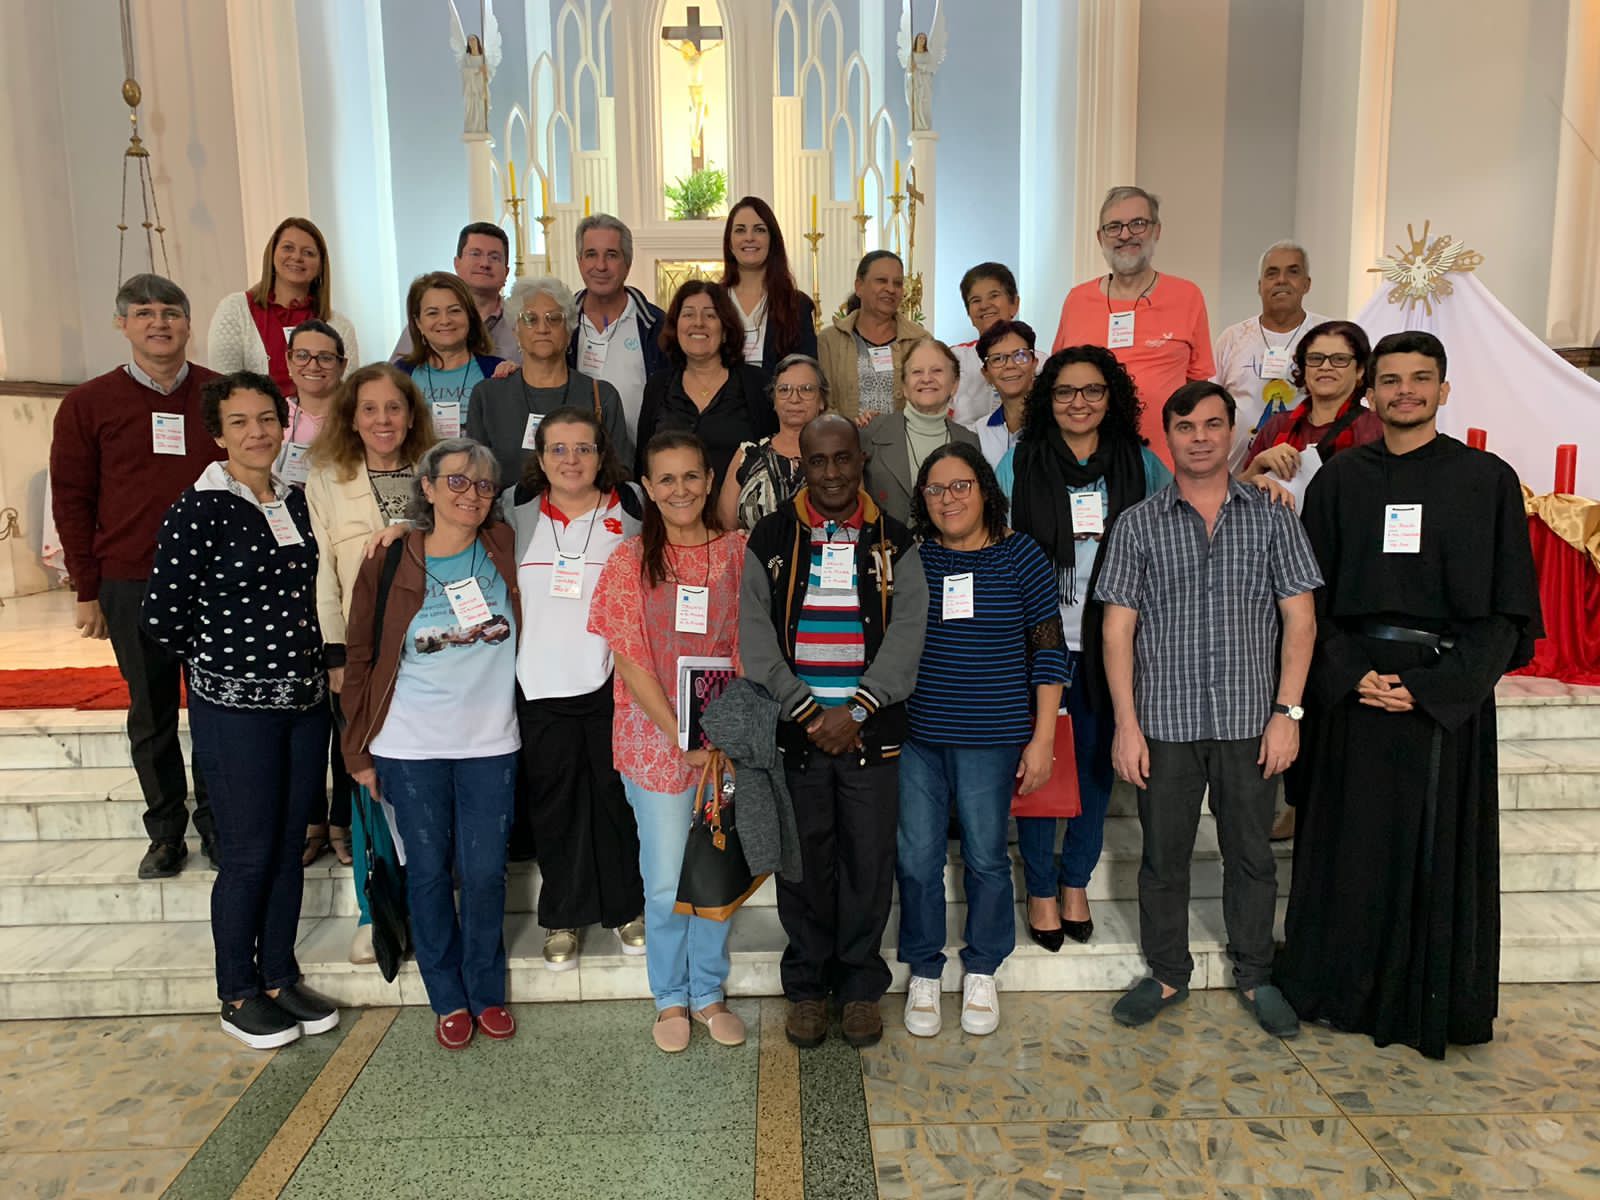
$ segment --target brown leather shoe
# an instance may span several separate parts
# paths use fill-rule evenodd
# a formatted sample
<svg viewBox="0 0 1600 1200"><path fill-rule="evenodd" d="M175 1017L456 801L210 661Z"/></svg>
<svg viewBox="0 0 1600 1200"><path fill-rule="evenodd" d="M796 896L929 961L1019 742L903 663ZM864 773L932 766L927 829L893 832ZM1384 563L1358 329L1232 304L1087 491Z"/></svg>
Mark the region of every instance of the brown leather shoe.
<svg viewBox="0 0 1600 1200"><path fill-rule="evenodd" d="M852 1046L862 1048L877 1044L882 1037L883 1027L880 1005L875 1001L853 1001L844 1005L841 1022L844 1039Z"/></svg>
<svg viewBox="0 0 1600 1200"><path fill-rule="evenodd" d="M821 1045L826 1039L829 1021L826 1001L809 999L791 1002L788 1009L785 1032L788 1041L799 1048L810 1049Z"/></svg>

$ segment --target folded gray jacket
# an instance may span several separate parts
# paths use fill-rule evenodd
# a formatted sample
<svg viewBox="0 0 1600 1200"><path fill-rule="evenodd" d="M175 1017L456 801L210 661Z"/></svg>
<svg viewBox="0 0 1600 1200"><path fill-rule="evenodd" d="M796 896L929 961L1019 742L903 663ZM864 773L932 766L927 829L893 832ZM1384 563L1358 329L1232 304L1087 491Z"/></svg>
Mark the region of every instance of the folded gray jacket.
<svg viewBox="0 0 1600 1200"><path fill-rule="evenodd" d="M786 786L781 753L777 747L777 725L781 715L778 704L765 689L743 678L735 679L721 695L707 705L700 724L704 734L732 760L736 773L734 820L750 871L757 875L777 871L786 881L797 882L802 878L800 847L792 801Z"/></svg>

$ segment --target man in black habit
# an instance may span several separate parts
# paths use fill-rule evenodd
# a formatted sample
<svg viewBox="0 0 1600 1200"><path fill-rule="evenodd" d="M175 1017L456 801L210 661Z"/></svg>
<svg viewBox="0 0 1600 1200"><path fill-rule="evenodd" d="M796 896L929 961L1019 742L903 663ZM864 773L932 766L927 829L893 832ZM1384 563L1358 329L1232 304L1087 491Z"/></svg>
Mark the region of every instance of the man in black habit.
<svg viewBox="0 0 1600 1200"><path fill-rule="evenodd" d="M1533 561L1518 478L1505 461L1437 432L1437 413L1448 397L1445 348L1429 332L1409 331L1385 336L1374 348L1368 369L1369 402L1384 424L1384 439L1341 453L1320 471L1308 489L1303 520L1327 583L1317 594L1318 638L1308 702L1309 792L1300 810L1284 946L1274 979L1302 1018L1372 1035L1378 1045L1403 1043L1438 1059L1448 1045L1490 1041L1496 1013L1500 931L1495 683L1504 672L1528 662L1542 627Z"/></svg>

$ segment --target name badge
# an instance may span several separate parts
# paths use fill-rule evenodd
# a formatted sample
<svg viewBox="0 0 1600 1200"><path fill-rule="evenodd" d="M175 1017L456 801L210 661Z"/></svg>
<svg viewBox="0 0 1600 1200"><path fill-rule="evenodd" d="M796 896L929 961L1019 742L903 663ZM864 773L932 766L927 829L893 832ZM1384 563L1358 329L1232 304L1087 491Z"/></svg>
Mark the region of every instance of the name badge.
<svg viewBox="0 0 1600 1200"><path fill-rule="evenodd" d="M606 362L610 339L602 341L585 337L581 350L579 368L582 373L596 375L603 370Z"/></svg>
<svg viewBox="0 0 1600 1200"><path fill-rule="evenodd" d="M437 401L430 404L437 438L455 438L461 435L461 404L456 401Z"/></svg>
<svg viewBox="0 0 1600 1200"><path fill-rule="evenodd" d="M491 618L490 610L477 579L470 577L459 581L446 584L446 594L453 613L461 627L468 628L481 624Z"/></svg>
<svg viewBox="0 0 1600 1200"><path fill-rule="evenodd" d="M743 348L745 362L759 364L763 356L761 329L757 327L745 330Z"/></svg>
<svg viewBox="0 0 1600 1200"><path fill-rule="evenodd" d="M1389 504L1385 508L1382 549L1384 553L1419 553L1422 522L1422 504Z"/></svg>
<svg viewBox="0 0 1600 1200"><path fill-rule="evenodd" d="M542 420L542 415L530 414L527 419L524 435L521 446L522 450L536 450L536 432Z"/></svg>
<svg viewBox="0 0 1600 1200"><path fill-rule="evenodd" d="M881 346L868 346L870 368L876 373L892 373L894 368L893 357L893 344Z"/></svg>
<svg viewBox="0 0 1600 1200"><path fill-rule="evenodd" d="M262 505L263 510L278 547L303 545L303 539L284 503L279 501Z"/></svg>
<svg viewBox="0 0 1600 1200"><path fill-rule="evenodd" d="M157 413L151 413L152 425L153 450L154 454L182 455L186 454L185 420L184 414Z"/></svg>
<svg viewBox="0 0 1600 1200"><path fill-rule="evenodd" d="M1104 533L1104 498L1098 491L1070 493L1069 498L1073 534L1097 535Z"/></svg>
<svg viewBox="0 0 1600 1200"><path fill-rule="evenodd" d="M974 614L973 576L971 572L945 576L943 587L942 619L946 621L972 618Z"/></svg>
<svg viewBox="0 0 1600 1200"><path fill-rule="evenodd" d="M1292 355L1288 346L1282 347L1268 347L1262 361L1261 375L1263 379L1285 379L1289 377Z"/></svg>
<svg viewBox="0 0 1600 1200"><path fill-rule="evenodd" d="M289 483L302 485L306 482L309 472L309 463L308 458L309 444L294 442L285 443L284 455L279 472L280 476Z"/></svg>
<svg viewBox="0 0 1600 1200"><path fill-rule="evenodd" d="M694 587L678 584L676 590L675 630L680 633L703 634L707 632L709 591L707 587Z"/></svg>
<svg viewBox="0 0 1600 1200"><path fill-rule="evenodd" d="M550 591L551 597L581 599L585 566L585 554L568 554L557 552L552 568Z"/></svg>
<svg viewBox="0 0 1600 1200"><path fill-rule="evenodd" d="M821 588L831 590L848 590L854 585L855 546L850 544L825 544L822 549L821 576Z"/></svg>
<svg viewBox="0 0 1600 1200"><path fill-rule="evenodd" d="M1107 340L1106 346L1111 349L1132 347L1134 343L1134 334L1135 312L1109 313Z"/></svg>

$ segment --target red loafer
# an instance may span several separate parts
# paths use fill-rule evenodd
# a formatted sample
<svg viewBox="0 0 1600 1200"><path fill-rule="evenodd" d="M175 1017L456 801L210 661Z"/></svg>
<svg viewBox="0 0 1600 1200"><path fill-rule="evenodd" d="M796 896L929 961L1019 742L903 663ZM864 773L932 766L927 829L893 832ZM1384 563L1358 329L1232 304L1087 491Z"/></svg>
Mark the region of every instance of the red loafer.
<svg viewBox="0 0 1600 1200"><path fill-rule="evenodd" d="M477 1015L477 1027L486 1036L493 1039L501 1040L513 1037L516 1031L516 1022L511 1013L502 1006L492 1006Z"/></svg>
<svg viewBox="0 0 1600 1200"><path fill-rule="evenodd" d="M449 1050L460 1050L466 1048L472 1039L474 1028L472 1019L465 1009L439 1018L436 1023L436 1038L440 1045Z"/></svg>

